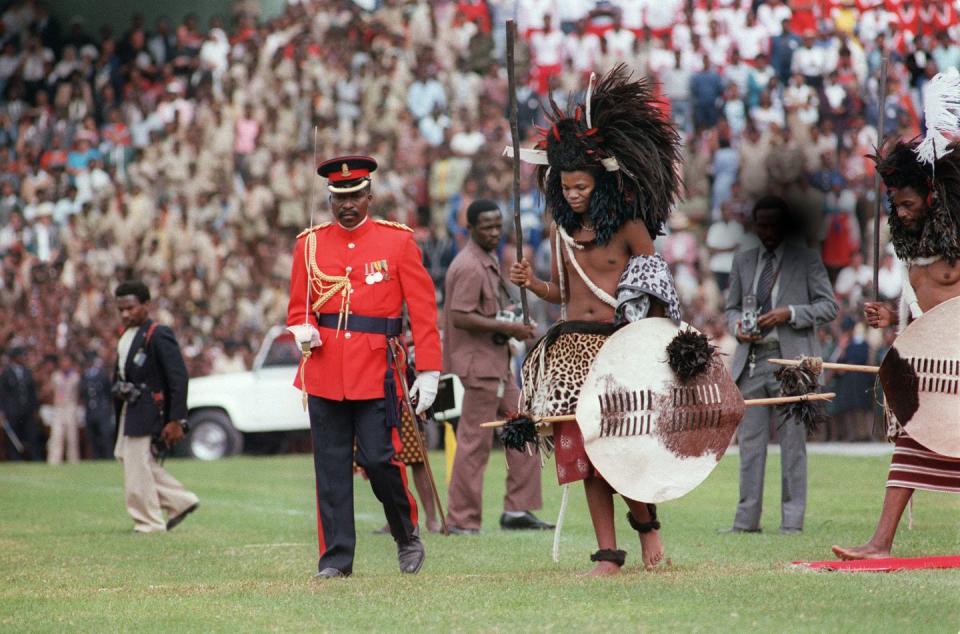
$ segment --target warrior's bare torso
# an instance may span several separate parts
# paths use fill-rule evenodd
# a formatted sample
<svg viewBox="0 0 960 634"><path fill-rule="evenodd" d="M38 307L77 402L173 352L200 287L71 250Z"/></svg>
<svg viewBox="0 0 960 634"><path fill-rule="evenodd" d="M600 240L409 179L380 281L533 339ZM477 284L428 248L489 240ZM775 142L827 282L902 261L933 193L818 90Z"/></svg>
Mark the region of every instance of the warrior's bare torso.
<svg viewBox="0 0 960 634"><path fill-rule="evenodd" d="M594 236L591 231L579 229L570 236L582 245L583 249L572 249L580 267L593 284L614 298L617 293L617 285L630 257L640 255L654 255L653 243L642 221L627 221L607 244L601 246L591 242ZM567 307L567 318L571 320L600 321L613 321L615 309L598 298L581 277L569 260L568 253L561 240L562 255ZM553 250L553 280L558 280L555 226L551 231ZM651 316L663 315L663 306L653 301Z"/></svg>
<svg viewBox="0 0 960 634"><path fill-rule="evenodd" d="M912 265L909 271L909 278L916 295L919 306L925 312L944 302L960 295L960 259L952 264L942 259L926 266Z"/></svg>

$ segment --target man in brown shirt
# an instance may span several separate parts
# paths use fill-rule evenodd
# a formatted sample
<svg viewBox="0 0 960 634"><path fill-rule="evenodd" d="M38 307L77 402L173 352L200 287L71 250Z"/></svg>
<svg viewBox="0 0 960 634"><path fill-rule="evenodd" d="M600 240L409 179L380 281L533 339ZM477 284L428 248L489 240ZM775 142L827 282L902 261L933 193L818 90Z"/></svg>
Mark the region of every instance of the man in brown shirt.
<svg viewBox="0 0 960 634"><path fill-rule="evenodd" d="M483 199L472 202L467 211L470 238L464 249L452 261L445 280L445 304L443 314L443 365L445 371L456 374L464 385L462 413L457 430L457 446L448 494L448 527L454 534L476 534L481 526L483 476L493 441L491 429L480 429L480 424L518 409L519 392L510 369L510 349L507 342L510 337L523 341L534 338L534 327L523 323L497 320L496 314L509 300L501 277L495 251L502 233L502 215L495 203ZM542 507L539 456L505 451L508 470L501 527L505 529L547 529L553 526L536 518L530 511Z"/></svg>

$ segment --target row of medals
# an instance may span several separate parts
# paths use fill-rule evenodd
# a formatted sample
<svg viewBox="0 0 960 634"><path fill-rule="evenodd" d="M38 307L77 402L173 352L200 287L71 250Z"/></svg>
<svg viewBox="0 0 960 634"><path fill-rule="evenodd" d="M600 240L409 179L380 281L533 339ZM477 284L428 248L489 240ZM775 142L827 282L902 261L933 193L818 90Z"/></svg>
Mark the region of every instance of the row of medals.
<svg viewBox="0 0 960 634"><path fill-rule="evenodd" d="M380 270L381 263L370 263L365 266L368 270L365 276L365 282L367 285L371 285L382 282L386 279L384 272ZM385 263L383 265L385 269Z"/></svg>

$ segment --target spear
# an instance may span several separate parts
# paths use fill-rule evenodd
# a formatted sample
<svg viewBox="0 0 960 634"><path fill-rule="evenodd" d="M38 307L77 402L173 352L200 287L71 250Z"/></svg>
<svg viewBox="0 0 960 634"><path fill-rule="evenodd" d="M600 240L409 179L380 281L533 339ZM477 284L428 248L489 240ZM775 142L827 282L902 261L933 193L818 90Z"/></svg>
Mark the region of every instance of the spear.
<svg viewBox="0 0 960 634"><path fill-rule="evenodd" d="M523 239L520 208L520 160L519 137L514 54L514 48L516 33L516 23L511 19L506 21L506 60L508 76L509 110L509 121L512 139L513 155L513 177L512 190L514 223L517 263L523 260ZM530 325L528 301L525 287L520 287L520 293L521 305L524 324Z"/></svg>
<svg viewBox="0 0 960 634"><path fill-rule="evenodd" d="M875 171L875 205L874 232L873 293L875 302L879 302L880 235L880 222L882 210L881 187L881 178L879 171ZM886 86L887 78L887 58L885 54L881 61L878 95L879 104L878 113L878 141L877 148L882 147L884 139Z"/></svg>

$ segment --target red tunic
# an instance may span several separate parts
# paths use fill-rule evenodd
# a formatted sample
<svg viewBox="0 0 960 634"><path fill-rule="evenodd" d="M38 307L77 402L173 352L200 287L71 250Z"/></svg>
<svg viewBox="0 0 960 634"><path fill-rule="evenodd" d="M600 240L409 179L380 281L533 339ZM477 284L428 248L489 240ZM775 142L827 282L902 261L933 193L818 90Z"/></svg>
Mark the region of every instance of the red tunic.
<svg viewBox="0 0 960 634"><path fill-rule="evenodd" d="M417 371L441 371L441 352L434 284L422 263L422 256L410 229L369 219L351 232L337 224L323 225L299 235L294 251L287 325L304 324L306 308L306 288L305 247L308 235L312 232L317 238L316 263L322 273L332 276L348 276L350 283L350 313L369 317L401 317L404 303L407 307L416 351ZM383 398L387 357L385 335L350 331L349 319L345 329L319 327L322 346L314 349L305 366L304 375L307 394L334 400L359 400ZM341 306L342 295L338 292L315 311L337 315ZM366 273L372 270L380 270L384 281L366 284ZM308 322L317 327L316 319L311 309ZM293 384L302 388L299 373ZM311 303L318 297L315 290L311 295Z"/></svg>

